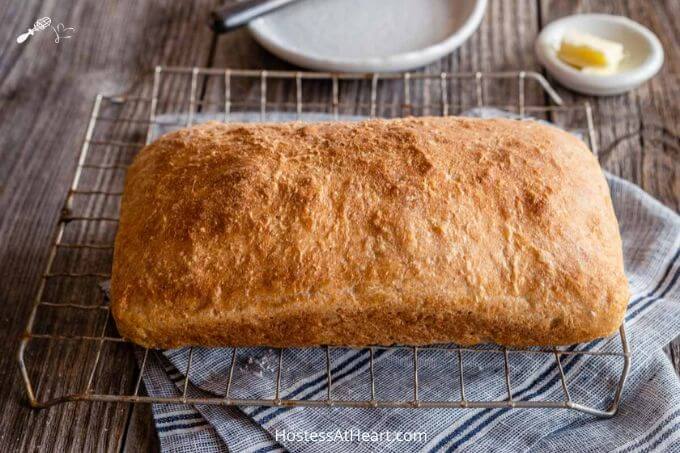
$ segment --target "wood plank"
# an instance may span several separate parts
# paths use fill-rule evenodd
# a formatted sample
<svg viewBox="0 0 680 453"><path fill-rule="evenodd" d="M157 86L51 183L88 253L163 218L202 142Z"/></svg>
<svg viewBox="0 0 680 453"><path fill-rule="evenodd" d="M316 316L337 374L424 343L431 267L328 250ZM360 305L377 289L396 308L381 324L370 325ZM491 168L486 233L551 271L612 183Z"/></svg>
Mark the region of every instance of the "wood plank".
<svg viewBox="0 0 680 453"><path fill-rule="evenodd" d="M133 407L129 426L124 443L122 453L150 453L160 451L160 443L153 422L153 417L151 405L145 404L138 404Z"/></svg>
<svg viewBox="0 0 680 453"><path fill-rule="evenodd" d="M666 61L660 73L649 82L626 94L599 98L580 95L561 87L558 92L569 102L588 102L592 103L600 150L601 161L607 170L637 184L646 191L677 212L680 208L680 125L677 120L680 115L680 36L678 28L680 12L675 1L653 2L626 0L592 0L577 2L566 0L541 0L542 23L546 24L555 19L569 14L594 12L624 15L648 27L660 38L666 54ZM674 362L675 370L680 374L680 335L665 349Z"/></svg>
<svg viewBox="0 0 680 453"><path fill-rule="evenodd" d="M0 355L0 366L7 372L0 374L0 383L7 391L0 396L3 415L0 419L0 438L6 451L55 451L121 450L124 430L130 418L131 406L126 404L81 403L60 405L44 410L30 410L22 402L25 398L14 355L44 266L54 226L70 182L95 94L102 91L111 94L127 90L149 75L154 64L205 65L209 61L212 35L205 25L205 14L219 1L206 0L192 3L165 1L152 3L128 1L112 2L93 7L87 3L55 2L8 2L0 10L5 26L0 33L5 38L0 56L0 97L4 106L0 111L0 148L2 155L0 205L0 267L3 277L0 283L0 339L7 353ZM30 357L54 366L44 370L37 366L32 370L46 381L39 391L61 391L64 384L82 384L83 362L92 359L92 348L61 345L37 347ZM75 37L56 45L49 33L37 34L21 47L13 39L42 15L78 28ZM113 392L129 388L135 367L130 353L107 355L119 373L104 373L96 378L96 386ZM102 320L90 316L80 327L87 330ZM144 412L132 419L139 423ZM75 315L56 315L71 319Z"/></svg>

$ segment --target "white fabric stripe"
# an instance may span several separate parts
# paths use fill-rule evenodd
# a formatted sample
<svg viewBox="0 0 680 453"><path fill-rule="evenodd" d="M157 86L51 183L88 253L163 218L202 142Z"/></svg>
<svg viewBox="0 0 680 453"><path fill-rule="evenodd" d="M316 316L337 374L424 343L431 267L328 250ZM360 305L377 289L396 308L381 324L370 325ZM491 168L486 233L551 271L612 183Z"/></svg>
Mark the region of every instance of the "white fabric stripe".
<svg viewBox="0 0 680 453"><path fill-rule="evenodd" d="M657 445L654 445L654 441L648 444L647 449L652 448L652 451L656 453L663 452L672 452L677 453L680 449L680 430L677 425L676 425L672 434L662 442Z"/></svg>
<svg viewBox="0 0 680 453"><path fill-rule="evenodd" d="M171 411L167 412L159 411L159 416L162 417L166 417L179 416L195 414L198 413L194 410L190 409L185 409L181 410Z"/></svg>
<svg viewBox="0 0 680 453"><path fill-rule="evenodd" d="M646 312L654 308L655 304L658 300L653 303L649 304L645 309L640 310L641 306L650 302L651 298L652 299L658 298L658 296L668 290L671 284L673 284L676 286L680 284L680 279L676 280L674 284L673 279L676 274L680 271L680 258L675 263L670 272L668 277L668 281L663 285L661 287L656 296L648 297L644 299L641 303L633 308L634 311L637 311L636 315L630 319L627 323L631 325L635 323L636 320L641 319Z"/></svg>
<svg viewBox="0 0 680 453"><path fill-rule="evenodd" d="M637 438L616 449L615 452L620 452L628 450L633 446L639 443L640 439L644 439L656 430L660 430L654 435L641 444L636 446L635 451L640 451L645 449L649 446L654 444L657 440L666 434L671 429L678 431L679 426L671 419L669 424L665 428L659 429L660 426L664 423L668 423L667 417L661 417L658 423L653 424L650 428Z"/></svg>
<svg viewBox="0 0 680 453"><path fill-rule="evenodd" d="M207 429L214 429L208 424L203 425L190 428L178 429L165 432L158 432L159 438L165 438L192 433L203 431Z"/></svg>
<svg viewBox="0 0 680 453"><path fill-rule="evenodd" d="M204 421L203 417L196 411L191 418L189 418L178 420L173 420L156 422L156 427L162 427L167 428L176 425L180 426L183 425L201 421Z"/></svg>

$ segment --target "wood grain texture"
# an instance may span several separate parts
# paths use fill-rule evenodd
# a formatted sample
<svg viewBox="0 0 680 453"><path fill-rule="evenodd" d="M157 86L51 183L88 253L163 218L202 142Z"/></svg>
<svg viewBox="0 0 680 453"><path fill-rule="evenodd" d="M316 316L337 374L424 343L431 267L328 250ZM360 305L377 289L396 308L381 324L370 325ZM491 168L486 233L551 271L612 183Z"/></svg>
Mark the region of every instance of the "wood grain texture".
<svg viewBox="0 0 680 453"><path fill-rule="evenodd" d="M122 453L148 453L160 450L160 445L153 421L152 409L150 405L142 404L138 404L133 406L129 424L123 444Z"/></svg>
<svg viewBox="0 0 680 453"><path fill-rule="evenodd" d="M97 92L115 94L133 88L150 73L154 64L208 65L213 35L204 25L206 11L215 5L216 1L188 2L161 1L153 2L124 1L98 4L87 2L9 2L5 1L0 7L5 26L0 32L3 46L0 58L0 150L1 155L0 230L0 267L3 277L0 282L0 340L4 346L0 359L0 384L5 391L1 395L0 437L4 451L120 451L132 406L121 404L67 404L40 411L28 409L23 402L24 392L15 361L15 352L48 252L48 245L72 175L94 97ZM16 44L15 37L43 15L77 28L76 36L57 45L47 31L32 38L22 46ZM35 358L53 363L62 362L62 366L47 371L68 379L80 360L92 352L63 346L37 351ZM135 367L130 353L120 358L121 376L104 376L102 386L129 386Z"/></svg>
<svg viewBox="0 0 680 453"><path fill-rule="evenodd" d="M98 92L113 94L148 86L154 64L276 69L292 67L261 49L244 30L216 38L205 25L208 11L221 0L179 2L171 0L100 2L72 2L65 0L0 0L0 94L0 272L0 340L2 344L0 384L5 391L0 396L0 442L6 451L100 450L105 451L152 451L159 448L148 407L111 404L67 404L40 411L30 410L22 403L24 391L15 362L15 352L47 255L49 242L72 176L94 95ZM680 208L678 121L680 101L680 58L678 54L680 14L675 1L617 0L530 0L492 0L480 28L459 50L424 69L430 71L539 70L532 50L535 37L543 24L562 15L592 11L624 14L650 27L660 38L666 51L666 62L660 76L629 94L607 98L582 97L561 88L560 92L569 102L587 100L593 103L599 141L606 169L635 182L675 210ZM40 17L47 16L78 29L74 38L56 45L48 35L36 35L25 45L18 46L14 39ZM65 361L63 367L48 372L67 375L92 354L92 350L62 347L37 349L34 358ZM96 384L108 389L129 388L135 372L131 354L124 351L119 358L122 373L105 376ZM364 101L370 93L370 83L358 82L343 86L341 95ZM485 85L485 101L503 98L514 86ZM320 85L311 84L305 89L309 99L326 102L330 93ZM547 102L540 88L527 86L527 104L543 105ZM474 92L469 85L459 84L448 87L462 99L473 102ZM290 100L291 92L283 85L268 94L269 103ZM676 340L668 351L680 371L680 341ZM206 79L205 99L219 95L219 86ZM97 328L102 319L88 318L86 327ZM243 87L259 98L257 83ZM380 96L393 96L398 103L397 94L383 91ZM178 87L163 87L169 94Z"/></svg>

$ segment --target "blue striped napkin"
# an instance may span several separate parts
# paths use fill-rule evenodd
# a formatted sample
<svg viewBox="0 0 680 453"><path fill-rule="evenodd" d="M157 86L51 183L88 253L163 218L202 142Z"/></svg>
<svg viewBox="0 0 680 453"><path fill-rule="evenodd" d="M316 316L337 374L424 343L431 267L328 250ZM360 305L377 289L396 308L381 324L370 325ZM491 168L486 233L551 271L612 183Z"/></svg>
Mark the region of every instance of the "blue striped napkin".
<svg viewBox="0 0 680 453"><path fill-rule="evenodd" d="M626 270L633 294L625 321L633 357L630 376L624 390L618 415L608 420L573 411L558 409L398 409L245 407L154 405L153 413L162 449L168 452L233 452L430 451L680 451L680 380L661 348L680 334L680 217L634 185L613 176L607 176L622 235ZM621 372L622 359L608 356L588 357L564 355L562 364L573 399L605 409L611 398ZM542 354L510 354L514 400L563 400L563 391L554 359ZM282 398L321 399L326 398L325 352L314 349L298 349L284 354L281 393ZM252 348L238 353L230 397L271 398L278 362L277 352L266 348ZM370 397L368 352L338 348L332 350L333 397L344 399L364 399ZM191 398L224 395L231 354L231 349L194 348L188 393ZM149 396L181 396L189 357L186 349L149 352L144 381ZM502 353L471 353L464 359L467 399L503 399L506 391ZM457 399L457 362L440 351L424 349L419 353L420 399ZM375 351L375 374L379 399L410 399L411 357L408 350ZM587 347L620 352L620 339L616 336L595 341ZM169 125L156 131L156 136L174 127L182 118L160 118ZM510 116L502 112L485 110L470 112L470 116ZM255 116L240 114L239 121L257 120ZM272 121L292 119L286 115L267 118ZM198 115L195 122L212 119Z"/></svg>

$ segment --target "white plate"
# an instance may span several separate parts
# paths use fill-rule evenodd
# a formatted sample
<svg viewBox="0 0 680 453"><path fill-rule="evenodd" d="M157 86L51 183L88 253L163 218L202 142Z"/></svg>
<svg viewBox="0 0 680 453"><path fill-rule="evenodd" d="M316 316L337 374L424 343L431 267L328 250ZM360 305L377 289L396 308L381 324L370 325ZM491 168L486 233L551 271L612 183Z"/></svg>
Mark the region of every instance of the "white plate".
<svg viewBox="0 0 680 453"><path fill-rule="evenodd" d="M584 14L569 16L552 22L541 31L535 43L535 51L540 62L560 83L578 92L595 95L611 95L626 92L636 87L656 74L663 64L664 54L660 41L649 29L625 17L602 14ZM556 52L563 35L568 30L575 30L588 33L624 44L625 56L620 65L620 71L611 75L600 75L584 73L557 58Z"/></svg>
<svg viewBox="0 0 680 453"><path fill-rule="evenodd" d="M260 44L274 54L297 65L313 69L343 72L367 72L400 71L425 65L442 57L462 44L477 28L484 14L487 0L303 0L249 23L249 30Z"/></svg>

